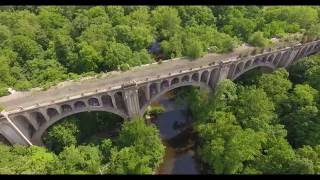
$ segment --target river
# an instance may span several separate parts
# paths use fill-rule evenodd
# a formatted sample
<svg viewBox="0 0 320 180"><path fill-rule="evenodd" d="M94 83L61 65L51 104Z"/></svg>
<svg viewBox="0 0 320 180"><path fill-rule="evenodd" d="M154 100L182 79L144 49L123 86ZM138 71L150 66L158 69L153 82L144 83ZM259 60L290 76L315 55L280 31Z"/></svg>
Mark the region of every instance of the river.
<svg viewBox="0 0 320 180"><path fill-rule="evenodd" d="M165 112L162 113L155 118L150 121L155 124L159 130L163 143L166 147L166 151L163 163L161 164L156 173L157 174L200 174L199 165L200 164L195 155L195 137L191 127L192 120L188 114L186 108L182 107L175 107L175 98L171 98L168 96L162 96L156 103L162 104L165 108Z"/></svg>

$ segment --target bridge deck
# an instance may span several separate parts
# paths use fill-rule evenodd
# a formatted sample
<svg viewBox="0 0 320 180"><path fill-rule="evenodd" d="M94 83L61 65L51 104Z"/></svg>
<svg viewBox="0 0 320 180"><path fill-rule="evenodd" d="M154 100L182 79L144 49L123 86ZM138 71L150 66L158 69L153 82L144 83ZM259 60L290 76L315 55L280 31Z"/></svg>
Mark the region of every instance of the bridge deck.
<svg viewBox="0 0 320 180"><path fill-rule="evenodd" d="M30 91L24 92L17 92L13 94L0 98L0 105L3 106L6 111L12 111L20 107L27 107L35 105L37 103L41 104L42 103L49 102L53 100L58 100L64 98L79 95L83 93L94 91L97 89L106 89L104 88L119 86L125 82L133 80L138 81L146 79L146 78L155 77L158 75L166 75L170 73L178 72L180 70L184 70L201 66L207 65L213 62L224 61L234 57L236 58L240 52L247 50L252 47L244 47L242 46L227 54L208 54L205 56L196 60L181 59L167 62L159 64L152 64L147 66L143 66L137 67L125 72L112 72L104 74L101 78L94 78L86 79L79 81L69 81L63 82L45 91L38 90L34 89Z"/></svg>

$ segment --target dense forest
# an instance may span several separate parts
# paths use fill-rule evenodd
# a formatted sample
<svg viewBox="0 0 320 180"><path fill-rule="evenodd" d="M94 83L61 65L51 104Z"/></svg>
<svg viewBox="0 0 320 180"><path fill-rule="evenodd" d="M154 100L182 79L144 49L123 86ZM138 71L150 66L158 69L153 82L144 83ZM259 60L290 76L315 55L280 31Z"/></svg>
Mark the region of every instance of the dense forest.
<svg viewBox="0 0 320 180"><path fill-rule="evenodd" d="M196 89L190 89L179 96L187 97L189 106L193 116L197 120L194 124L195 129L198 133L200 140L200 147L198 150L202 159L210 168L210 173L225 174L319 174L320 170L319 166L320 160L320 116L319 112L320 104L319 98L320 66L320 56L317 55L307 58L290 67L288 71L285 69L280 69L270 73L262 74L258 72L250 72L250 80L243 77L243 82L240 78L237 83L227 80L221 82L214 93L212 94Z"/></svg>
<svg viewBox="0 0 320 180"><path fill-rule="evenodd" d="M244 43L261 48L272 45L272 37L286 41L296 40L303 41L320 38L320 7L302 6L116 6L43 6L37 7L33 6L15 7L0 7L0 96L9 95L8 89L25 90L36 87L46 88L64 80L116 70L123 70L139 65L176 57L186 56L194 58L202 56L206 53L227 53ZM253 71L247 73L234 82L227 80L221 82L212 94L190 87L176 96L185 98L194 120L193 127L199 138L199 146L197 152L208 169L207 173L222 174L239 174L320 173L320 121L319 117L320 65L320 55L313 55L286 69L280 69L271 73L264 73ZM89 112L71 116L49 128L44 138L46 147L26 147L18 145L10 146L0 143L0 174L152 174L163 160L165 149L160 139L158 129L143 119L127 121L110 114ZM109 138L102 138L97 134L114 131Z"/></svg>

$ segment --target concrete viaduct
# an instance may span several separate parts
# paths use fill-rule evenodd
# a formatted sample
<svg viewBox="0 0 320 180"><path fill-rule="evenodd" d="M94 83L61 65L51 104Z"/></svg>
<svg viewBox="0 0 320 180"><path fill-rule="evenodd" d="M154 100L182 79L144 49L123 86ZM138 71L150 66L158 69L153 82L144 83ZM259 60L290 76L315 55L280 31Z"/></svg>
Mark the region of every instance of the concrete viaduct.
<svg viewBox="0 0 320 180"><path fill-rule="evenodd" d="M145 112L148 105L162 95L169 91L182 86L197 86L202 88L213 89L219 81L226 79L234 80L249 70L259 67L264 67L274 70L274 69L287 66L306 56L317 53L320 49L320 40L302 44L297 44L293 46L262 53L241 58L237 52L221 55L207 55L194 61L186 60L188 59L169 60L160 64L154 64L148 65L124 72L118 72L113 75L100 78L91 79L81 82L74 82L62 87L53 88L43 91L29 92L18 96L11 95L0 98L0 104L6 109L0 113L0 134L8 140L11 144L38 145L43 145L41 137L48 127L65 117L81 112L96 111L104 111L114 113L126 119L138 116L142 116Z"/></svg>

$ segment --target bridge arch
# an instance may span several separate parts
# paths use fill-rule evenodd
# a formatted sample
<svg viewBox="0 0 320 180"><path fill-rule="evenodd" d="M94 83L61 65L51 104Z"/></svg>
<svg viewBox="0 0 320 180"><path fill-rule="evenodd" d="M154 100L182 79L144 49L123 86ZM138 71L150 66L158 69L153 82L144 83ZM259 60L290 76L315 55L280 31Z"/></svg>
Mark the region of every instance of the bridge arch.
<svg viewBox="0 0 320 180"><path fill-rule="evenodd" d="M234 74L233 77L229 78L233 81L248 71L249 71L256 68L261 67L265 67L270 69L273 70L276 68L273 64L265 63L261 63L257 64L254 64L247 68L242 70L241 72L237 73Z"/></svg>
<svg viewBox="0 0 320 180"><path fill-rule="evenodd" d="M209 91L211 91L211 87L207 84L202 82L194 82L196 81L191 82L187 81L189 82L183 82L175 84L172 85L156 94L152 97L149 98L151 99L147 101L140 109L140 115L142 116L145 112L147 108L150 104L156 100L161 96L170 91L180 87L189 86L202 87L200 88L207 89Z"/></svg>
<svg viewBox="0 0 320 180"><path fill-rule="evenodd" d="M40 126L38 130L34 131L33 135L28 137L31 137L31 142L37 145L43 145L42 139L41 138L46 130L51 126L57 122L69 116L80 113L85 112L107 112L115 114L123 118L123 119L127 119L128 117L129 116L122 111L117 109L111 108L101 107L95 106L91 106L87 108L77 109L78 110L75 109L72 111L60 114L51 118Z"/></svg>

